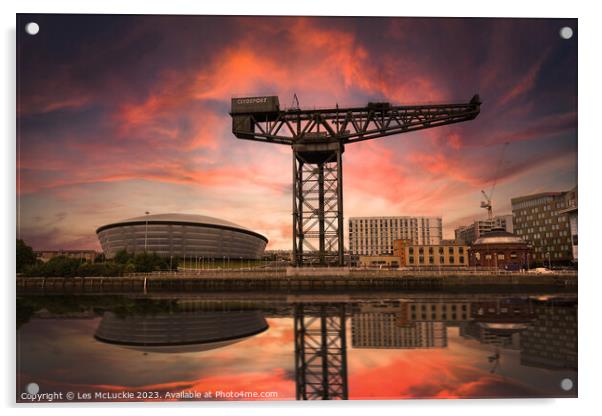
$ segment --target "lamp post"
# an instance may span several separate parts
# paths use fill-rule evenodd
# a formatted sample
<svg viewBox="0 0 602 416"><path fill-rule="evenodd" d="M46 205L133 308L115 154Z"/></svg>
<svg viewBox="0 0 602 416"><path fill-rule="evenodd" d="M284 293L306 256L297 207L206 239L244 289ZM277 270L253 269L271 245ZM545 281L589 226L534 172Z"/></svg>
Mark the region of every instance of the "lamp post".
<svg viewBox="0 0 602 416"><path fill-rule="evenodd" d="M148 226L148 216L150 213L149 211L145 211L146 218L145 221L145 241L144 248L145 254L147 251L147 244Z"/></svg>

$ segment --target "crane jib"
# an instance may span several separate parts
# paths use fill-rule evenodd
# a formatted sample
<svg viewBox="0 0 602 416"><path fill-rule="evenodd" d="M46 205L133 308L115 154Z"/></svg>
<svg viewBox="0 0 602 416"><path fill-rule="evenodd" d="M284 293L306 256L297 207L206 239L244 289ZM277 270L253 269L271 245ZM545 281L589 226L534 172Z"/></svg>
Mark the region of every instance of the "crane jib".
<svg viewBox="0 0 602 416"><path fill-rule="evenodd" d="M293 243L292 258L294 266L345 266L343 230L343 182L342 157L345 145L352 143L473 120L480 114L481 98L476 94L468 103L429 104L394 106L387 102L371 102L365 107L316 109L300 109L297 104L293 108L281 110L277 96L233 98L230 114L232 118L232 131L236 138L291 146L293 157Z"/></svg>

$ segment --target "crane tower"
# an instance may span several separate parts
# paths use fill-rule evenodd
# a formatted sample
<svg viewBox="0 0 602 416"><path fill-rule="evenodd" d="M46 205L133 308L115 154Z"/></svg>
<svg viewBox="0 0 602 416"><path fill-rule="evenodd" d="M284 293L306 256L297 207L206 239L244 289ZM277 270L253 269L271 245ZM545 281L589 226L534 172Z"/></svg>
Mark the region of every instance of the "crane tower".
<svg viewBox="0 0 602 416"><path fill-rule="evenodd" d="M471 120L478 116L481 102L478 95L474 95L468 103L433 104L394 106L387 102L374 102L362 107L315 109L292 108L280 110L278 96L233 98L231 103L232 131L236 138L290 146L293 153L293 262L296 266L317 265L344 265L343 224L343 181L342 158L346 145L363 141Z"/></svg>

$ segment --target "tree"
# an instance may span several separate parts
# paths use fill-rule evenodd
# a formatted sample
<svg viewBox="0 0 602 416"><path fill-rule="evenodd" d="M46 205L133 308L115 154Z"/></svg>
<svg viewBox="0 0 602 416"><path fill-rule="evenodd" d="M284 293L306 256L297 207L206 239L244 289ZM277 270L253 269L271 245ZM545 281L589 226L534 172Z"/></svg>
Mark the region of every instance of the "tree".
<svg viewBox="0 0 602 416"><path fill-rule="evenodd" d="M163 258L154 253L143 252L138 254L134 257L134 261L136 272L151 272L169 268L168 262Z"/></svg>
<svg viewBox="0 0 602 416"><path fill-rule="evenodd" d="M133 254L128 253L126 249L120 249L115 255L113 260L117 263L121 264L125 264L129 262L133 257Z"/></svg>
<svg viewBox="0 0 602 416"><path fill-rule="evenodd" d="M16 273L22 273L25 267L36 264L37 258L31 247L25 244L25 242L21 239L16 239Z"/></svg>

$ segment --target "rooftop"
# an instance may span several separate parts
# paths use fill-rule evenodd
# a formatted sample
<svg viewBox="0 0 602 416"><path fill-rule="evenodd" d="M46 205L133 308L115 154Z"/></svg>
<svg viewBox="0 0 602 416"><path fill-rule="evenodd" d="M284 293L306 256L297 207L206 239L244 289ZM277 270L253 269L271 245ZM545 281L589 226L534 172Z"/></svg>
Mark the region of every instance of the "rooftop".
<svg viewBox="0 0 602 416"><path fill-rule="evenodd" d="M481 235L481 237L476 240L472 245L489 244L526 244L525 240L517 236L502 229L495 229L491 231Z"/></svg>
<svg viewBox="0 0 602 416"><path fill-rule="evenodd" d="M267 242L267 238L252 230L229 221L213 217L201 215L191 214L165 213L167 214L150 214L126 219L103 225L96 230L97 233L103 230L126 224L137 224L146 223L150 224L155 223L175 223L186 224L205 225L240 230L243 232L255 235L263 239Z"/></svg>
<svg viewBox="0 0 602 416"><path fill-rule="evenodd" d="M173 222L183 222L203 224L220 225L244 229L246 228L232 222L217 218L208 216L192 214L165 213L167 214L152 214L130 218L117 222L121 223L136 222L144 222L148 221L149 223L161 221L162 222L166 221Z"/></svg>

